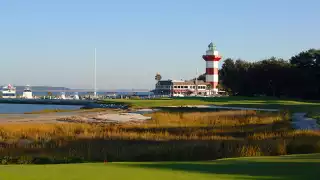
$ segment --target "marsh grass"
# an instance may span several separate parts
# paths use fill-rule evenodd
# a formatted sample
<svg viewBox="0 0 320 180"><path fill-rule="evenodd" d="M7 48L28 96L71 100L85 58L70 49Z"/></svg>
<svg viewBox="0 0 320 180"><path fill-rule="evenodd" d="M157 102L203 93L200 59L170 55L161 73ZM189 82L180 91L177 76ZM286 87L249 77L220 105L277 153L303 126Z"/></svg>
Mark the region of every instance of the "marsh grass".
<svg viewBox="0 0 320 180"><path fill-rule="evenodd" d="M218 112L194 112L176 113L158 112L151 114L152 120L137 124L94 124L74 123L52 124L0 124L0 160L3 159L3 164L14 163L60 163L94 161L144 161L189 160L209 160L228 157L274 155L281 155L295 153L301 153L320 152L320 132L308 131L296 131L292 129L290 121L281 113L264 113L252 111L222 111ZM306 152L303 147L310 149Z"/></svg>

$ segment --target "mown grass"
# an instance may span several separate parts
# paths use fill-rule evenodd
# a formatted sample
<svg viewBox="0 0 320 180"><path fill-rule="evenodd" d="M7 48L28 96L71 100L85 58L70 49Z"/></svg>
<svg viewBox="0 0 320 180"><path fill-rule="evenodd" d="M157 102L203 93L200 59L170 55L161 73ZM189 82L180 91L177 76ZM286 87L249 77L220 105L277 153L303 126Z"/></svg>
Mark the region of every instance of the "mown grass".
<svg viewBox="0 0 320 180"><path fill-rule="evenodd" d="M102 103L111 104L115 103L126 104L130 105L133 108L148 108L164 106L174 106L193 105L197 105L210 104L210 102L205 102L198 100L172 99L149 99L151 100L145 99L147 100L139 99L114 99L110 100L106 99L108 100L100 101Z"/></svg>
<svg viewBox="0 0 320 180"><path fill-rule="evenodd" d="M320 111L314 112L311 111L310 113L310 110L308 114L307 112L307 117L311 118L316 120L318 125L320 125Z"/></svg>
<svg viewBox="0 0 320 180"><path fill-rule="evenodd" d="M296 131L292 129L288 114L284 113L258 113L254 111L223 111L219 112L207 112L173 113L159 112L151 114L153 119L144 123L134 124L78 124L74 123L58 124L0 124L0 155L2 164L19 163L68 163L75 162L112 161L173 161L210 160L229 157L277 155L320 152L320 132L306 131Z"/></svg>
<svg viewBox="0 0 320 180"><path fill-rule="evenodd" d="M229 180L233 179L246 180L260 180L269 179L298 180L303 179L314 180L318 179L318 169L320 165L320 154L312 154L308 155L301 155L273 157L236 158L232 159L225 159L207 162L165 162L143 163L103 163L51 165L36 165L20 166L14 165L4 166L0 166L0 177L4 179L16 180L20 179L29 180L57 180L55 179L66 180L72 179L83 180L90 179L99 180L106 179L129 180L153 179L158 180L169 179L192 180L196 179L205 180Z"/></svg>
<svg viewBox="0 0 320 180"><path fill-rule="evenodd" d="M187 97L189 98L159 99L141 100L131 99L125 100L127 99L123 99L107 100L103 101L103 103L122 103L127 104L134 108L150 108L168 106L174 106L197 105L208 105L229 106L235 107L258 108L263 108L276 109L287 110L293 112L320 112L320 102L318 101L291 100L287 99L279 99L267 97L212 97L206 98L194 97Z"/></svg>
<svg viewBox="0 0 320 180"><path fill-rule="evenodd" d="M320 112L311 112L310 114L309 112L307 116L314 119L320 120Z"/></svg>

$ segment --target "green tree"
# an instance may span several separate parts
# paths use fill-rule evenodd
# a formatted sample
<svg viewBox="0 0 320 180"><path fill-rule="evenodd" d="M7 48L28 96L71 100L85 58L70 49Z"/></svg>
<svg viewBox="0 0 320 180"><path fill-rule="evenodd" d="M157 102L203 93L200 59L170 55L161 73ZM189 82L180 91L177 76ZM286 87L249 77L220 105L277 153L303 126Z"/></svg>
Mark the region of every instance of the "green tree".
<svg viewBox="0 0 320 180"><path fill-rule="evenodd" d="M320 49L309 49L308 51L304 51L300 53L297 55L293 56L290 60L291 64L296 65L296 66L301 68L308 67L319 67L320 65Z"/></svg>
<svg viewBox="0 0 320 180"><path fill-rule="evenodd" d="M274 57L273 57L260 61L249 62L244 60L239 59L235 61L231 59L226 59L219 73L220 85L229 92L231 91L233 95L252 96L260 95L271 96L275 96L279 97L282 96L302 98L320 98L320 66L319 64L320 50L311 49L305 52L302 52L294 56L288 61Z"/></svg>
<svg viewBox="0 0 320 180"><path fill-rule="evenodd" d="M206 74L205 73L200 75L199 76L197 79L197 80L202 81L204 81L205 83L206 79Z"/></svg>

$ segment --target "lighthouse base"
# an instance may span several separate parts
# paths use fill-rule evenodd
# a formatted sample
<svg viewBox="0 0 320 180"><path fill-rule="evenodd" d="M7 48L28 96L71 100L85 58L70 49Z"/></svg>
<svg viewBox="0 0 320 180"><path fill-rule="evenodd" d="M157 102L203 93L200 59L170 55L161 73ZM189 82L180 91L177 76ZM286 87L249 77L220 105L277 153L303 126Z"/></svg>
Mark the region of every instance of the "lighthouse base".
<svg viewBox="0 0 320 180"><path fill-rule="evenodd" d="M209 90L208 95L210 96L214 96L218 94L218 89L216 88L212 88L214 89Z"/></svg>
<svg viewBox="0 0 320 180"><path fill-rule="evenodd" d="M214 95L218 94L218 90L219 89L215 88L212 90L213 94Z"/></svg>

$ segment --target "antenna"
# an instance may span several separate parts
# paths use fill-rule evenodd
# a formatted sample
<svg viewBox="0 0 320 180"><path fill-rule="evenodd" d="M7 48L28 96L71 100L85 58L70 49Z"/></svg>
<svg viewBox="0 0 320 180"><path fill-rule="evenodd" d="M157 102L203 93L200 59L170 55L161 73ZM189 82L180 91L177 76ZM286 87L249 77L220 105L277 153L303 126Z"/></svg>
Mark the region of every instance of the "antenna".
<svg viewBox="0 0 320 180"><path fill-rule="evenodd" d="M96 64L96 47L94 50L94 97L98 96L97 95L96 88L97 90L96 85L96 67L97 69Z"/></svg>

